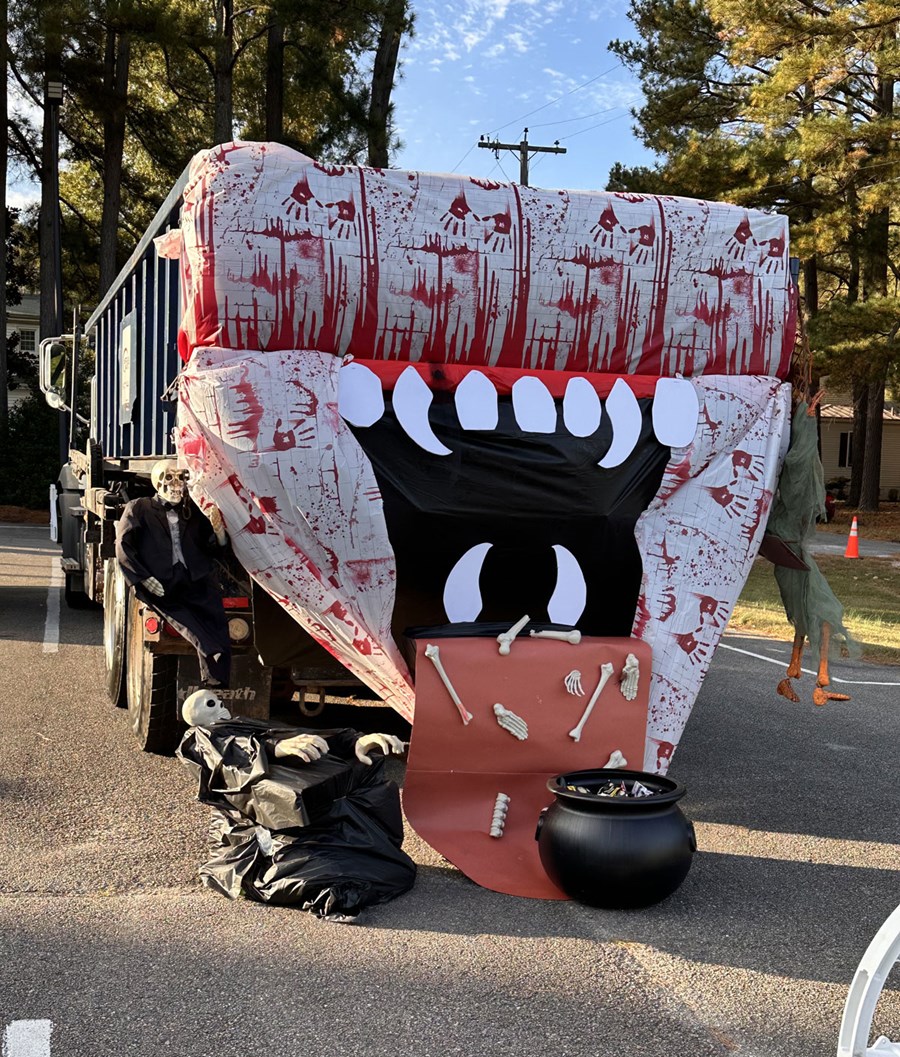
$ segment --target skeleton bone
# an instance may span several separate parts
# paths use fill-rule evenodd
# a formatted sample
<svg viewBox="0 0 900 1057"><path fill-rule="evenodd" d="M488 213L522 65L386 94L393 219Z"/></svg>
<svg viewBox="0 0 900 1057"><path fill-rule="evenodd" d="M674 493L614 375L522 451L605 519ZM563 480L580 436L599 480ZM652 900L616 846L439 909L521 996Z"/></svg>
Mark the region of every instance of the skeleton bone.
<svg viewBox="0 0 900 1057"><path fill-rule="evenodd" d="M517 715L504 707L501 703L494 703L493 710L500 727L510 733L519 740L525 741L528 737L528 730L527 723Z"/></svg>
<svg viewBox="0 0 900 1057"><path fill-rule="evenodd" d="M428 643L425 650L425 656L432 661L440 678L457 708L465 726L474 718L465 708L449 679L440 660L439 647Z"/></svg>
<svg viewBox="0 0 900 1057"><path fill-rule="evenodd" d="M508 655L510 651L510 646L512 642L530 619L529 615L525 615L506 632L497 636L497 641L499 644L499 653L504 656Z"/></svg>
<svg viewBox="0 0 900 1057"><path fill-rule="evenodd" d="M626 700L632 701L636 698L639 678L639 666L637 657L633 654L629 652L620 677L621 691Z"/></svg>
<svg viewBox="0 0 900 1057"><path fill-rule="evenodd" d="M581 719L576 727L569 732L570 736L577 742L579 742L584 727L604 687L613 673L613 666L610 662L601 666L601 674L600 679L596 688L586 707Z"/></svg>
<svg viewBox="0 0 900 1057"><path fill-rule="evenodd" d="M627 767L627 760L621 752L620 750L615 750L611 755L606 763L603 765L604 769L617 769Z"/></svg>
<svg viewBox="0 0 900 1057"><path fill-rule="evenodd" d="M572 670L565 678L565 687L568 693L577 696L584 696L581 680L581 674L580 670Z"/></svg>
<svg viewBox="0 0 900 1057"><path fill-rule="evenodd" d="M496 797L490 830L490 836L496 838L502 837L504 832L506 817L509 808L510 798L507 794L500 792Z"/></svg>
<svg viewBox="0 0 900 1057"><path fill-rule="evenodd" d="M536 631L530 630L530 636L567 642L574 645L579 644L581 640L581 633L576 629L567 632L551 630Z"/></svg>

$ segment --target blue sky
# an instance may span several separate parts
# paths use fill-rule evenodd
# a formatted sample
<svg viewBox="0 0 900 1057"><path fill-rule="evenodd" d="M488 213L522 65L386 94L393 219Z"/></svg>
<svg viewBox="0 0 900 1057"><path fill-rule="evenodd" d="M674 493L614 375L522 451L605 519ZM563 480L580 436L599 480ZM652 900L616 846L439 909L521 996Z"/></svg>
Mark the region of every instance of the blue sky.
<svg viewBox="0 0 900 1057"><path fill-rule="evenodd" d="M612 163L649 164L654 160L633 135L630 109L641 104L639 83L606 47L612 38L634 38L633 26L626 16L626 0L415 0L416 33L401 51L402 75L394 94L396 124L404 146L394 163L401 168L460 173L502 180L519 178L518 156L503 151L498 162L491 151L475 147L481 133L506 142L518 142L526 125L531 143L549 145L558 139L567 150L566 155L538 154L531 163L531 182L533 186L603 189ZM38 197L37 185L10 175L10 205L21 205Z"/></svg>
<svg viewBox="0 0 900 1057"><path fill-rule="evenodd" d="M404 146L395 163L401 167L519 180L518 156L502 151L498 164L491 151L473 146L482 134L508 142L518 142L526 125L529 142L548 146L558 139L567 150L566 155L538 154L530 165L532 186L603 189L612 163L652 164L653 157L633 135L630 109L641 104L639 83L606 47L611 39L634 38L634 28L626 16L627 0L504 0L413 0L417 30L402 52L402 78L394 93L396 125Z"/></svg>

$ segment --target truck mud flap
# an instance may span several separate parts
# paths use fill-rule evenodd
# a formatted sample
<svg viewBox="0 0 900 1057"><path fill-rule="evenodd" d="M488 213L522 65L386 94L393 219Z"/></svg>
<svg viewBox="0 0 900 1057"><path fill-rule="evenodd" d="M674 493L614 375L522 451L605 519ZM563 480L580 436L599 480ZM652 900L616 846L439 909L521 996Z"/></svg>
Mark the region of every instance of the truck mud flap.
<svg viewBox="0 0 900 1057"><path fill-rule="evenodd" d="M272 678L272 668L261 665L253 654L234 654L232 661L230 689L218 689L214 690L233 714L256 719L268 719L270 715L270 705ZM177 697L179 712L182 704L188 695L201 688L199 665L196 656L183 656L178 659Z"/></svg>

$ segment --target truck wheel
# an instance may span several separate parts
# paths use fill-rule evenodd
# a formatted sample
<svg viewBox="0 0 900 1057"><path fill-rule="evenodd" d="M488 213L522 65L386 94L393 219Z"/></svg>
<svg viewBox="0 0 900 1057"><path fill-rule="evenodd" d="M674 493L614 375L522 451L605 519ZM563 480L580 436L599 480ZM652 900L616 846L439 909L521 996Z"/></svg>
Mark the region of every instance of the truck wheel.
<svg viewBox="0 0 900 1057"><path fill-rule="evenodd" d="M103 632L103 639L106 673L106 687L109 698L118 707L125 707L126 701L124 677L126 648L127 584L118 561L114 558L107 558L105 564L103 609L104 613Z"/></svg>
<svg viewBox="0 0 900 1057"><path fill-rule="evenodd" d="M128 594L126 693L129 722L143 751L167 755L172 753L177 743L179 729L177 719L177 656L153 654L144 648L142 606L132 590Z"/></svg>

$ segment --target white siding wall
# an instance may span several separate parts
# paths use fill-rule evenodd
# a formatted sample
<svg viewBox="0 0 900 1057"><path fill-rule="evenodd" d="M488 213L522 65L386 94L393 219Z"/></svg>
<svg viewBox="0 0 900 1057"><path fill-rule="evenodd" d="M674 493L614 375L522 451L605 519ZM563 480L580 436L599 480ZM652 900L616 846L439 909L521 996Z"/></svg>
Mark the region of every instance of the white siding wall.
<svg viewBox="0 0 900 1057"><path fill-rule="evenodd" d="M839 466L840 438L841 433L852 433L852 419L821 419L821 454L826 482L839 477L850 477L850 468ZM889 491L896 488L900 493L900 421L885 421L883 427L881 474L880 486L882 499L886 499ZM860 453L853 452L855 457L859 457Z"/></svg>

